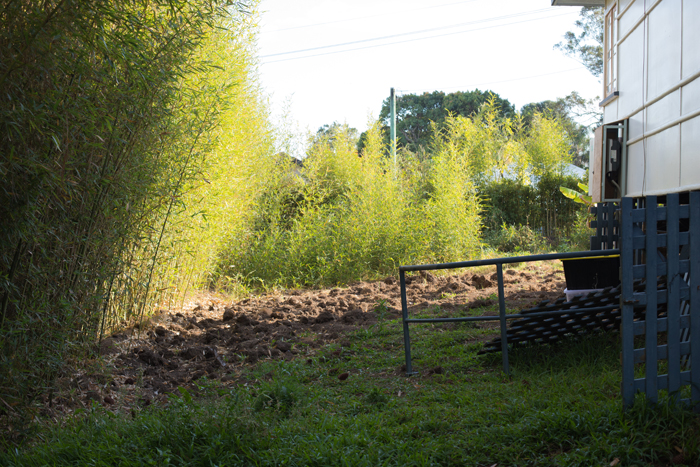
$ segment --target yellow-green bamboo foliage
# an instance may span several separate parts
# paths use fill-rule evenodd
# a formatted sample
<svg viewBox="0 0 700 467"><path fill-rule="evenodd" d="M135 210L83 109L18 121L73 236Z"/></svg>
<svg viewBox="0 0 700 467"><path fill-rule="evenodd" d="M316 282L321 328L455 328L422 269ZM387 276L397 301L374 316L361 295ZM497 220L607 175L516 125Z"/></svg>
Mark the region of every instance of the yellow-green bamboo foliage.
<svg viewBox="0 0 700 467"><path fill-rule="evenodd" d="M478 248L478 202L459 160L447 154L436 155L426 177L413 167L410 160L400 160L397 168L386 156L379 127L375 123L366 134L366 144L362 154L358 155L348 135L341 132L314 142L304 163L303 180L292 196L276 205L289 207L293 198L295 209L260 213L267 221L253 223L246 242L247 249L228 258L224 268L237 271L250 285L276 285L332 284L396 273L397 265L424 262L457 260L472 256Z"/></svg>
<svg viewBox="0 0 700 467"><path fill-rule="evenodd" d="M265 175L265 155L269 150L265 112L254 80L253 15L238 12L239 3L177 0L122 1L74 0L49 1L25 0L4 3L0 11L0 169L4 181L0 189L0 372L3 382L0 398L15 400L24 394L19 388L34 386L62 367L67 357L94 341L101 332L125 319L150 313L156 303L179 297L186 288L204 283L218 250L243 222L259 182L252 174Z"/></svg>
<svg viewBox="0 0 700 467"><path fill-rule="evenodd" d="M191 92L181 100L182 112L194 121L201 118L201 135L196 134L191 144L192 154L197 159L190 169L180 197L174 202L177 207L168 219L161 246L159 267L154 272L154 290L168 291L159 295L160 301L166 303L175 298L181 297L185 287L196 289L209 283L221 252L239 242L258 192L274 181L275 172L274 159L270 156L273 149L267 113L257 81L253 47L256 32L255 13L250 11L247 15L239 15L235 21L227 21L209 35L193 55L192 59L202 64L198 71L183 78L182 85Z"/></svg>
<svg viewBox="0 0 700 467"><path fill-rule="evenodd" d="M527 160L532 172L536 176L541 177L547 174L561 174L566 163L571 163L572 157L569 153L570 147L567 140L566 133L560 122L552 118L548 118L540 112L534 115L532 123L529 129L525 146L528 158Z"/></svg>
<svg viewBox="0 0 700 467"><path fill-rule="evenodd" d="M455 125L447 132L435 132L433 140L433 153L430 177L431 195L423 207L426 215L427 236L431 239L431 250L435 256L435 260L442 262L454 261L458 258L472 258L478 254L480 226L480 206L470 172L470 163L473 155L464 150L463 143L473 137L472 128L466 121L462 121L464 132L460 132Z"/></svg>
<svg viewBox="0 0 700 467"><path fill-rule="evenodd" d="M433 127L433 134L441 134L440 148L447 148L461 158L471 180L479 186L506 178L528 184L531 176L540 177L546 174L561 173L566 163L571 161L567 136L560 122L541 113L535 114L529 126L525 127L519 114L512 118L503 118L493 99L489 99L473 117L455 116L448 116L440 127Z"/></svg>

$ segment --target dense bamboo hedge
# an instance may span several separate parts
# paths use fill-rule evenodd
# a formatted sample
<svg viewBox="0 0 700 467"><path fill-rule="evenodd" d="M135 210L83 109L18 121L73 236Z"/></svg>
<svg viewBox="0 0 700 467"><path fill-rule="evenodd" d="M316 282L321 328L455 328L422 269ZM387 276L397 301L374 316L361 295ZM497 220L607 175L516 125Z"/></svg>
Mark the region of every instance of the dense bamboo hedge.
<svg viewBox="0 0 700 467"><path fill-rule="evenodd" d="M254 42L253 5L230 2L175 0L53 0L0 1L0 175L0 410L11 410L40 392L43 384L111 327L151 312L157 305L179 298L187 287L204 282L219 248L235 231L236 219L242 219L250 200L240 180L264 169L263 155L270 151L266 117L255 84Z"/></svg>

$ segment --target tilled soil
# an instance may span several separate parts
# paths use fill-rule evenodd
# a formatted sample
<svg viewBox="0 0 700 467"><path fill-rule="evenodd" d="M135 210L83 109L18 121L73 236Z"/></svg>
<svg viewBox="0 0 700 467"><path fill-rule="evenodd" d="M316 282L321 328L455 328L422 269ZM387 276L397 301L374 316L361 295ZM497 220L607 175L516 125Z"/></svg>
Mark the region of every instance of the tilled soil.
<svg viewBox="0 0 700 467"><path fill-rule="evenodd" d="M204 377L224 386L246 384L244 368L261 360L309 358L322 346L330 343L349 344L346 336L348 332L376 324L379 319L400 318L400 285L394 276L380 281L361 282L345 287L315 290L294 290L264 296L252 297L231 303L213 294L201 294L180 309L162 310L143 325L114 335L102 341L100 351L108 366L100 372L78 372L73 376L59 379L57 395L45 396L45 410L49 416L71 413L74 409L97 403L113 409L136 407L167 399L167 395L181 387L196 391L197 384ZM497 287L495 270L482 269L480 273L467 272L459 275L445 276L422 273L407 277L407 298L410 314L438 306L443 314L463 308L492 307L484 314L496 314ZM521 269L506 269L504 275L508 309L518 309L561 296L565 285L559 263L530 264ZM482 327L499 326L493 322Z"/></svg>

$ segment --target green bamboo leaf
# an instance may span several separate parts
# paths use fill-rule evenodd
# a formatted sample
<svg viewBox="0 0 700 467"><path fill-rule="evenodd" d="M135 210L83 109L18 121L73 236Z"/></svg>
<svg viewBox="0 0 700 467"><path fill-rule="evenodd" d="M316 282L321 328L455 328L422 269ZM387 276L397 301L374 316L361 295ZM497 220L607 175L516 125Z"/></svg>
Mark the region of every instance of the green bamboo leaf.
<svg viewBox="0 0 700 467"><path fill-rule="evenodd" d="M61 152L61 148L58 140L56 136L55 135L51 135L51 137L55 145L57 151Z"/></svg>

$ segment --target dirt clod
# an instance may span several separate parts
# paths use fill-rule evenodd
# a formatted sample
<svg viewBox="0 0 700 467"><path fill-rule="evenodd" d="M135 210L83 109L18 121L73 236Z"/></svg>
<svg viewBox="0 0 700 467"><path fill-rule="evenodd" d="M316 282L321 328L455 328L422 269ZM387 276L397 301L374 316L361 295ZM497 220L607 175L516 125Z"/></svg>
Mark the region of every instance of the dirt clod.
<svg viewBox="0 0 700 467"><path fill-rule="evenodd" d="M222 321L226 322L229 321L233 320L235 317L235 312L231 309L229 308L225 309L225 310L223 314Z"/></svg>
<svg viewBox="0 0 700 467"><path fill-rule="evenodd" d="M317 324L321 324L329 322L335 320L335 316L329 311L323 311L316 317L315 321Z"/></svg>
<svg viewBox="0 0 700 467"><path fill-rule="evenodd" d="M475 275L472 279L472 285L478 290L488 288L493 286L492 282L487 279L484 275Z"/></svg>
<svg viewBox="0 0 700 467"><path fill-rule="evenodd" d="M253 321L245 314L241 314L236 317L236 321L238 325L245 326L249 326L253 324Z"/></svg>
<svg viewBox="0 0 700 467"><path fill-rule="evenodd" d="M149 349L145 349L138 352L139 361L140 360L150 365L155 366L164 366L164 361L162 357L153 351Z"/></svg>
<svg viewBox="0 0 700 467"><path fill-rule="evenodd" d="M291 345L287 342L282 341L278 341L275 345L275 348L282 352L286 352L291 350Z"/></svg>

